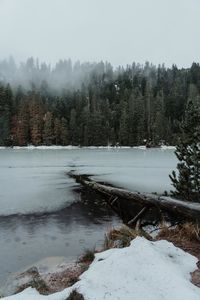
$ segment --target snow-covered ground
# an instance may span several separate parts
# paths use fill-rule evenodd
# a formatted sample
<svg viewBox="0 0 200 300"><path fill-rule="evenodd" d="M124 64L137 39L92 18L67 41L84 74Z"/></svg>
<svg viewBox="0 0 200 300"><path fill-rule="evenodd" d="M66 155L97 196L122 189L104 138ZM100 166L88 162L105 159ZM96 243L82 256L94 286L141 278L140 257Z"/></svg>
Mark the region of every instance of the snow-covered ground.
<svg viewBox="0 0 200 300"><path fill-rule="evenodd" d="M200 289L193 285L190 281L190 273L196 269L197 258L196 258L176 247L172 244L166 241L162 241L152 242L138 236L130 246L122 249L111 249L95 255L94 261L86 272L82 274L80 280L73 286L58 293L47 296L40 295L36 290L29 288L19 294L4 298L8 300L41 300L45 299L52 300L65 300L73 289L75 289L82 294L86 300L140 300L200 300Z"/></svg>

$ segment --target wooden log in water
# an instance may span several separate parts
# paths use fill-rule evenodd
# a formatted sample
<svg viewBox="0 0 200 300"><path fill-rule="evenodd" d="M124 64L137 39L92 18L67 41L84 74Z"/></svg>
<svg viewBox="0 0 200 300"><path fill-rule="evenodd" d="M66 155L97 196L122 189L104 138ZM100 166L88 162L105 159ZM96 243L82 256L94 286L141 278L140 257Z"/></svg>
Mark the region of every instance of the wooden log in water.
<svg viewBox="0 0 200 300"><path fill-rule="evenodd" d="M69 173L69 176L74 178L77 182L87 187L88 188L105 195L110 196L111 202L114 200L117 201L117 199L126 199L132 202L140 204L144 207L155 206L164 211L168 211L187 218L191 219L195 221L200 222L200 203L196 203L183 201L170 197L155 195L157 194L144 193L134 192L119 188L113 187L107 185L101 184L88 178L87 176L75 174L73 173Z"/></svg>

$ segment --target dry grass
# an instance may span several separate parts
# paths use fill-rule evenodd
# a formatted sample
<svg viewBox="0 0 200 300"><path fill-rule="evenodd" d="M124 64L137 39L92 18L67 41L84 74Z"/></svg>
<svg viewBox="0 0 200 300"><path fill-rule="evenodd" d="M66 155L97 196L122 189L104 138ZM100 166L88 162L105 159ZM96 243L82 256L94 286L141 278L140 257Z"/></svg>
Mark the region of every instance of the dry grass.
<svg viewBox="0 0 200 300"><path fill-rule="evenodd" d="M105 236L104 246L104 250L112 248L121 248L129 246L131 241L137 237L138 236L143 236L148 239L152 239L151 238L148 234L141 230L138 230L130 228L129 227L125 225L118 229L111 229Z"/></svg>
<svg viewBox="0 0 200 300"><path fill-rule="evenodd" d="M95 252L96 252L95 248L91 249L86 249L85 251L78 260L78 263L90 263L94 260L95 256Z"/></svg>
<svg viewBox="0 0 200 300"><path fill-rule="evenodd" d="M163 239L172 240L176 242L192 241L196 242L200 242L200 225L187 222L188 223L180 224L182 225L178 225L174 228L170 228L166 226L168 225L164 225L160 231L157 237L157 239Z"/></svg>

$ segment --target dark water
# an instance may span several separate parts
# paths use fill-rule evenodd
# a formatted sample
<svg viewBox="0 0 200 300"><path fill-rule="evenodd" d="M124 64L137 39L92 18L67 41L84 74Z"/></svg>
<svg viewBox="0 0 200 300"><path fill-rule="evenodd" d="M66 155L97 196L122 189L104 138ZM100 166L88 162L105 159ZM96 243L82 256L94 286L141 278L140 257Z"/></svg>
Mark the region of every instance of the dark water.
<svg viewBox="0 0 200 300"><path fill-rule="evenodd" d="M37 215L38 214L0 217L0 283L2 284L10 273L18 271L48 256L62 256L66 257L70 260L75 259L87 248L100 247L103 243L105 232L111 227L120 222L109 209L98 206L97 202L93 204L90 198L89 203L77 202L57 212L53 213Z"/></svg>

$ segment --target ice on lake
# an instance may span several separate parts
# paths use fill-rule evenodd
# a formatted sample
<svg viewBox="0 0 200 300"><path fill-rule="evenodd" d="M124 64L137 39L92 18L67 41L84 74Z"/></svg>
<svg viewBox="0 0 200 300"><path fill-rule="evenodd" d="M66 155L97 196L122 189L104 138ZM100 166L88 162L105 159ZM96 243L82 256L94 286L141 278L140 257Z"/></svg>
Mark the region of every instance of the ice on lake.
<svg viewBox="0 0 200 300"><path fill-rule="evenodd" d="M173 150L149 149L147 150L141 149L66 149L58 148L60 149L39 149L34 150L26 149L0 149L0 181L1 185L0 194L0 215L22 214L53 211L57 210L70 204L76 200L72 188L75 184L73 180L66 176L66 173L71 170L81 173L94 175L95 180L103 181L135 191L163 193L165 190L169 192L172 188L170 181L169 175L176 166L176 159Z"/></svg>
<svg viewBox="0 0 200 300"><path fill-rule="evenodd" d="M82 202L79 194L74 192L74 187L78 185L65 174L73 169L76 173L93 174L94 179L107 182L133 190L163 193L164 190L171 190L170 181L168 175L176 166L176 160L173 150L146 149L88 149L66 148L48 149L44 147L41 149L0 149L0 247L1 251L0 260L1 271L0 276L0 286L10 273L15 272L49 256L57 257L62 256L70 260L75 259L87 248L99 247L103 243L104 235L107 230L121 222L108 208L101 208L92 196L87 204Z"/></svg>

